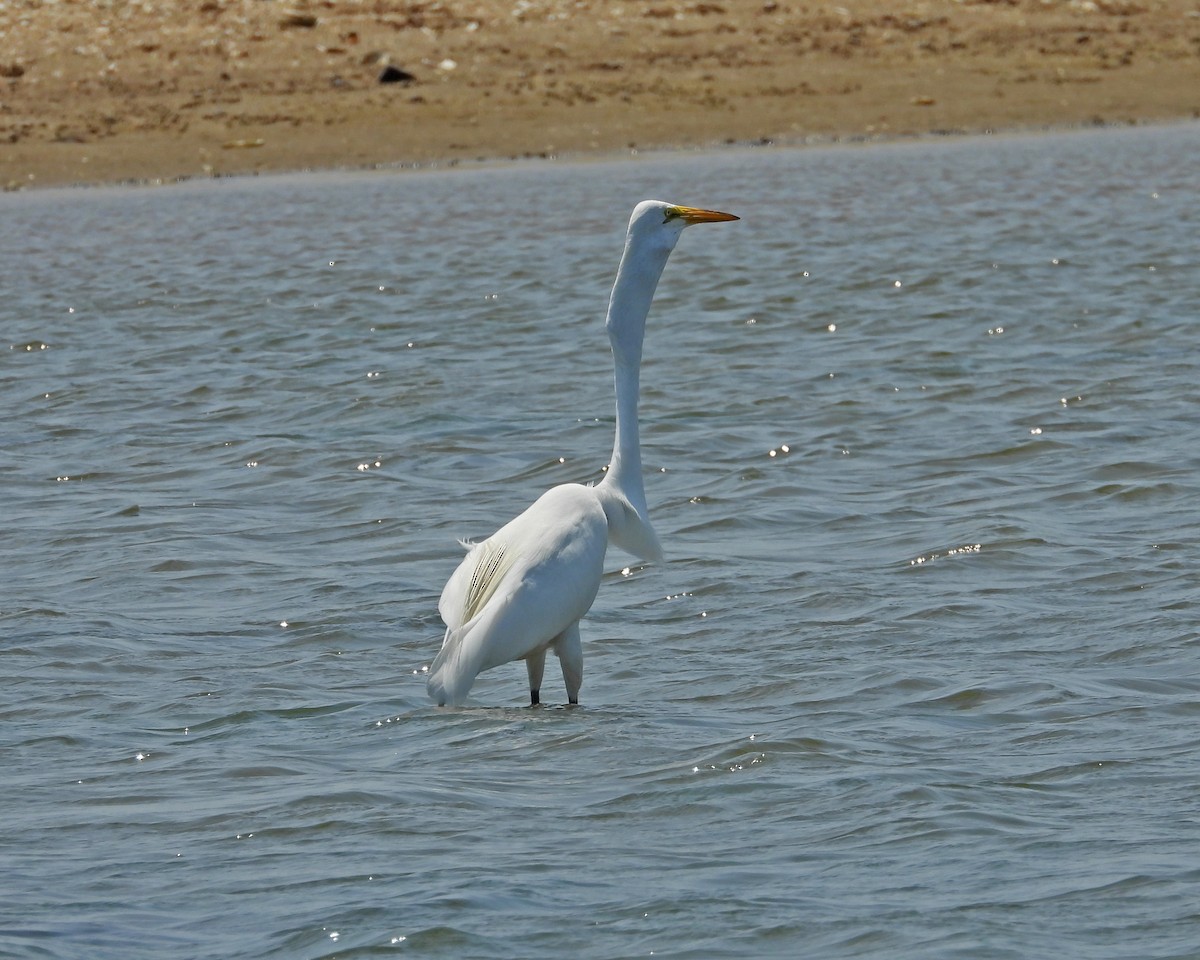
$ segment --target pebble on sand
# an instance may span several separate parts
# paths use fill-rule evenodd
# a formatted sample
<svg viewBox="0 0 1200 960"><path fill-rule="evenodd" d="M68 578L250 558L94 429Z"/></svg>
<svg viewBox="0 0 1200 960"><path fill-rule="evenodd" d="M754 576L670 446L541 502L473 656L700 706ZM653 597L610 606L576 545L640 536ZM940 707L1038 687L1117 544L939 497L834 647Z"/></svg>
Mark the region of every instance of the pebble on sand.
<svg viewBox="0 0 1200 960"><path fill-rule="evenodd" d="M397 84L408 85L416 82L416 77L412 74L395 66L389 65L383 69L378 78L378 82L382 84Z"/></svg>

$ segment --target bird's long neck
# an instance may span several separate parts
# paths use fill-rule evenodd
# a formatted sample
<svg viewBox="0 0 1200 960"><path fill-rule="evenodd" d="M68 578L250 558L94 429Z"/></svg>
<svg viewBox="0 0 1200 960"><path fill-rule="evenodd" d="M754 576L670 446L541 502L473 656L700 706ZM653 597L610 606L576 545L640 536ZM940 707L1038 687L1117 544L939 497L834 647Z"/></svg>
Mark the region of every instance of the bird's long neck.
<svg viewBox="0 0 1200 960"><path fill-rule="evenodd" d="M638 419L639 378L646 319L654 293L670 252L669 248L658 250L637 250L631 240L626 245L611 295L606 324L614 358L616 402L616 431L613 450L605 483L613 485L628 498L636 510L645 515L645 504Z"/></svg>

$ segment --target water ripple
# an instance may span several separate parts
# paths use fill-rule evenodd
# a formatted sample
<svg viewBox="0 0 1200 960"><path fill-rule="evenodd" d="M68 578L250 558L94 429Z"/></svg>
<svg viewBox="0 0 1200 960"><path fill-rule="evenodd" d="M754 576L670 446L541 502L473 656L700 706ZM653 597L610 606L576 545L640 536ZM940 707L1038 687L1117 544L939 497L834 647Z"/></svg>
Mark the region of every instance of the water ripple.
<svg viewBox="0 0 1200 960"><path fill-rule="evenodd" d="M1185 128L669 158L628 163L198 184L160 191L46 192L6 197L7 320L0 386L6 401L2 598L8 827L2 953L33 956L364 957L407 951L434 957L788 956L867 957L1191 956L1195 946L1195 718L1200 712L1196 417L1197 129ZM651 566L614 554L586 628L584 706L570 709L548 678L545 709L526 708L522 664L486 673L465 709L431 708L422 681L442 634L436 595L461 555L454 537L486 535L551 484L599 479L612 442L612 378L601 321L626 209L652 193L737 211L741 224L686 235L664 278L647 336L642 405L648 499L669 560ZM553 224L529 214L554 196Z"/></svg>

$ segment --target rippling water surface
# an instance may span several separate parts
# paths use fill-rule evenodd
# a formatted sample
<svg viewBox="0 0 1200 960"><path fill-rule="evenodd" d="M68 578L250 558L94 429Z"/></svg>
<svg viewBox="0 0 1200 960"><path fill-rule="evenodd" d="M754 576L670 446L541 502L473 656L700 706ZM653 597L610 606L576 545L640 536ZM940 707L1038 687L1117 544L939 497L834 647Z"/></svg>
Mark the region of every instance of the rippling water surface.
<svg viewBox="0 0 1200 960"><path fill-rule="evenodd" d="M49 192L4 197L0 617L4 829L0 833L0 955L63 958L573 957L1188 958L1200 948L1200 522L1200 317L1200 127L458 171L234 181L156 189ZM613 387L602 318L629 208L645 196L735 211L743 222L687 231L669 265L649 324L642 406L648 501L669 560L645 566L614 552L584 634L583 706L528 709L521 663L483 674L466 709L437 710L425 698L422 672L441 643L436 597L461 554L454 538L486 536L552 484L598 478L611 446ZM562 703L561 679L549 671L543 697Z"/></svg>

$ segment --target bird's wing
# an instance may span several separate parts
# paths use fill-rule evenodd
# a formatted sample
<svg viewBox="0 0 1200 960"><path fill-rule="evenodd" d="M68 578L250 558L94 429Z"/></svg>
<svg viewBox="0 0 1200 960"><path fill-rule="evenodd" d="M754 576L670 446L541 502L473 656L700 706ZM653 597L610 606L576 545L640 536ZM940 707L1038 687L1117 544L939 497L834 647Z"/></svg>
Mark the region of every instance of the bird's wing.
<svg viewBox="0 0 1200 960"><path fill-rule="evenodd" d="M469 545L469 551L446 584L439 600L439 613L449 629L455 629L475 617L491 596L516 557L516 553L507 548L503 539L497 535L479 543Z"/></svg>
<svg viewBox="0 0 1200 960"><path fill-rule="evenodd" d="M428 690L437 702L461 703L479 671L520 658L551 642L587 612L598 590L607 542L607 520L592 489L575 484L552 488L529 508L486 541L475 546L453 574L438 607L448 627L441 651L429 668Z"/></svg>

